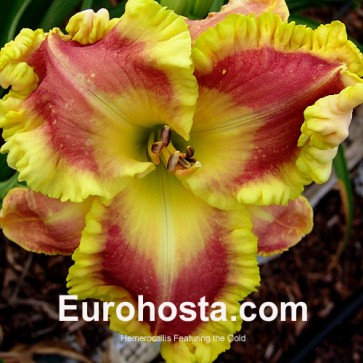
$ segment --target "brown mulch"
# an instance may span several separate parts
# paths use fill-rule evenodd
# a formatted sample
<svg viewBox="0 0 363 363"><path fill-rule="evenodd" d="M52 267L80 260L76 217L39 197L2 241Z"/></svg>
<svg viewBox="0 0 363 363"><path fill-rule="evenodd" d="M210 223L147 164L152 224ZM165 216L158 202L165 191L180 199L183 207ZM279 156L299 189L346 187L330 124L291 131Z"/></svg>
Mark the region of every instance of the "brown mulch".
<svg viewBox="0 0 363 363"><path fill-rule="evenodd" d="M71 257L59 256L48 256L40 254L29 253L2 237L0 248L0 352L21 352L13 355L23 357L25 353L42 354L46 353L76 358L82 363L80 356L73 356L80 351L85 357L90 355L97 346L101 346L105 338L111 334L105 323L99 322L88 324L82 321L78 322L58 322L59 296L67 294L66 285L66 277L72 262ZM76 350L72 349L73 345L77 346Z"/></svg>

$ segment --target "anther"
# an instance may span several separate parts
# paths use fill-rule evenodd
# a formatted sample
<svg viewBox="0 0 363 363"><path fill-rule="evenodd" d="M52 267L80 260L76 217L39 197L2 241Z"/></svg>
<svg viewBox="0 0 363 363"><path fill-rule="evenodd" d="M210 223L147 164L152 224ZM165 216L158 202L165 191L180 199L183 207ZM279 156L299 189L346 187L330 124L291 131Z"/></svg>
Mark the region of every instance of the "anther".
<svg viewBox="0 0 363 363"><path fill-rule="evenodd" d="M161 141L166 148L169 144L171 139L171 128L167 125L166 125L162 128L161 133Z"/></svg>
<svg viewBox="0 0 363 363"><path fill-rule="evenodd" d="M186 159L189 160L194 156L194 148L190 146L187 146L186 149Z"/></svg>
<svg viewBox="0 0 363 363"><path fill-rule="evenodd" d="M178 151L176 151L172 154L171 154L168 160L167 165L167 170L172 173L173 172L176 170L176 167L178 163L180 155L180 152Z"/></svg>
<svg viewBox="0 0 363 363"><path fill-rule="evenodd" d="M182 157L179 157L178 164L179 165L184 169L188 169L193 165L190 162Z"/></svg>
<svg viewBox="0 0 363 363"><path fill-rule="evenodd" d="M162 149L164 145L163 142L159 141L155 142L154 142L151 147L151 151L152 153L157 155L160 154Z"/></svg>

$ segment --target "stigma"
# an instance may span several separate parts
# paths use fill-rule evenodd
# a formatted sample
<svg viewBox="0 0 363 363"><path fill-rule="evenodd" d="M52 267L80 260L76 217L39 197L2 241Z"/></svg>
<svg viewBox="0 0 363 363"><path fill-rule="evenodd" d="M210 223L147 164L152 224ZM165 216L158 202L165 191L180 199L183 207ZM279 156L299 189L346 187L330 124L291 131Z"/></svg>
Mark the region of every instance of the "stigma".
<svg viewBox="0 0 363 363"><path fill-rule="evenodd" d="M193 172L198 168L201 167L201 163L194 158L194 148L190 146L186 147L184 152L176 149L172 142L172 131L169 125L164 125L160 131L155 131L150 134L148 145L148 154L154 164L159 165L161 160L170 174L175 174L174 173L183 175Z"/></svg>

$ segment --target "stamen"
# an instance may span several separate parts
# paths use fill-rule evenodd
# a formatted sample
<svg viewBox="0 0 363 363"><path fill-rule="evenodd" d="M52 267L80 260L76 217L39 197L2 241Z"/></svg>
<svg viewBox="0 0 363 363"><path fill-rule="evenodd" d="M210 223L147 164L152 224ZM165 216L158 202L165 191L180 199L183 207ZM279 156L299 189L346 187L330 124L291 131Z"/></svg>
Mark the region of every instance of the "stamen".
<svg viewBox="0 0 363 363"><path fill-rule="evenodd" d="M194 148L190 146L185 147L185 152L181 152L176 149L171 141L172 131L169 125L164 125L160 131L155 131L150 134L148 142L148 154L151 160L155 165L159 165L161 160L171 174L182 175L187 175L193 172L198 168L201 167L201 163L194 158Z"/></svg>
<svg viewBox="0 0 363 363"><path fill-rule="evenodd" d="M169 144L171 139L171 130L170 126L166 125L162 128L161 133L161 141L166 148Z"/></svg>
<svg viewBox="0 0 363 363"><path fill-rule="evenodd" d="M158 155L161 151L164 145L163 142L159 141L155 142L154 142L151 147L151 152Z"/></svg>
<svg viewBox="0 0 363 363"><path fill-rule="evenodd" d="M160 162L160 153L156 153L157 146L154 145L158 143L156 142L155 141L155 132L152 132L149 137L148 144L148 149L147 147L148 154L150 158L155 165L158 165Z"/></svg>
<svg viewBox="0 0 363 363"><path fill-rule="evenodd" d="M176 170L176 167L178 163L180 155L180 152L178 151L176 151L172 154L171 154L168 160L167 165L167 170L172 173Z"/></svg>
<svg viewBox="0 0 363 363"><path fill-rule="evenodd" d="M190 146L187 146L186 149L186 158L187 160L191 160L191 159L194 155L194 148Z"/></svg>
<svg viewBox="0 0 363 363"><path fill-rule="evenodd" d="M183 168L185 169L189 169L192 165L191 163L182 157L179 157L178 164L179 165Z"/></svg>

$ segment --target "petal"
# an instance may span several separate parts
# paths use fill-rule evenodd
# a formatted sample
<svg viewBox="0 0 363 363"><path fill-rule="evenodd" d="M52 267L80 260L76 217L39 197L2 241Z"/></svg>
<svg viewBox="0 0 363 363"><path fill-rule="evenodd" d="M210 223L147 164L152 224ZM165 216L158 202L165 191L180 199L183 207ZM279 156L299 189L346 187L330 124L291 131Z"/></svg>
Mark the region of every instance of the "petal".
<svg viewBox="0 0 363 363"><path fill-rule="evenodd" d="M362 82L353 72L359 73L363 68L362 55L346 38L343 24L337 22L321 27L316 31L293 23L285 24L278 17L271 14L264 14L257 18L252 16L232 15L200 36L195 43L194 57L200 92L190 142L195 150L195 157L203 165L196 172L182 179L198 195L217 208L234 208L240 203L264 205L275 204L285 204L302 192L304 185L316 180L325 181L331 172L331 161L335 154L335 148L347 135L352 109L363 101Z"/></svg>
<svg viewBox="0 0 363 363"><path fill-rule="evenodd" d="M257 242L251 231L249 216L245 210L226 212L212 208L184 188L177 179L166 172L164 167L157 167L157 171L140 180L136 180L111 202L95 201L89 215L81 243L73 256L76 264L70 268L69 281L70 293L78 295L82 299L90 297L117 303L127 301L136 307L138 296L142 294L144 302L152 302L157 309L162 302L170 302L178 307L183 302L190 302L196 305L204 296L209 305L216 301L225 303L227 316L237 315L240 301L255 288L259 281L259 276L256 262ZM138 321L137 316L129 322L120 322L113 309L111 313L111 329L130 335L164 335L173 338L174 334L197 336L225 335L232 334L240 328L241 321L236 316L236 321L220 322L203 322L197 317L194 321L186 322L179 318L166 322L158 318L154 321L145 315L145 321ZM195 342L164 342L162 350L165 358L169 361L178 352L178 359L183 362L212 361L223 350L228 349L229 343L227 339L219 344L206 344Z"/></svg>
<svg viewBox="0 0 363 363"><path fill-rule="evenodd" d="M337 152L339 144L348 136L348 130L352 117L352 109L357 106L363 103L363 80L355 85L347 87L340 94L327 96L319 100L313 105L307 108L304 113L305 119L301 129L302 133L298 141L301 151L296 162L297 167L301 173L308 176L312 180L317 183L323 183L327 181L331 173L332 162Z"/></svg>
<svg viewBox="0 0 363 363"><path fill-rule="evenodd" d="M36 49L37 49L44 40L46 36L43 31L39 29L35 31L28 29L23 29L14 41L9 42L1 49L0 56L0 86L5 89L11 86L14 91L20 96L27 96L37 87L38 81L38 77L31 66L25 62L26 57Z"/></svg>
<svg viewBox="0 0 363 363"><path fill-rule="evenodd" d="M257 16L265 12L270 11L280 16L282 20L287 21L289 14L288 8L284 0L230 0L227 5L223 6L220 12L214 13L210 13L206 19L198 20L187 20L192 39L196 39L201 33L214 26L228 15L231 14L245 14L243 15L253 14Z"/></svg>
<svg viewBox="0 0 363 363"><path fill-rule="evenodd" d="M90 209L92 202L92 197L81 203L61 202L59 200L50 198L26 188L13 188L4 199L2 208L0 214L0 225L6 237L27 250L33 252L51 254L72 254L79 244L81 237L81 233L85 226L85 217Z"/></svg>
<svg viewBox="0 0 363 363"><path fill-rule="evenodd" d="M109 20L105 10L95 14L88 11L74 16L67 27L70 35L66 36L56 29L52 30L45 40L36 46L28 40L17 45L18 49L28 48L17 62L32 69L39 81L36 90L24 99L14 88L0 106L0 126L4 128L5 144L1 150L9 153L8 164L19 171L21 181L25 180L30 187L51 197L79 202L91 195L111 197L119 192L133 176L142 177L154 169L154 165L147 158L147 143L150 130L160 124L168 124L181 135L187 139L191 126L197 92L197 85L191 69L191 40L184 20L151 0L129 0L124 16L116 23ZM10 84L18 76L14 73L8 80ZM11 47L3 55L17 51Z"/></svg>
<svg viewBox="0 0 363 363"><path fill-rule="evenodd" d="M287 206L248 206L250 211L253 224L253 232L258 238L258 252L262 255L270 255L280 253L288 249L298 243L306 234L310 233L313 227L313 211L308 201L303 197L299 197L289 202Z"/></svg>
<svg viewBox="0 0 363 363"><path fill-rule="evenodd" d="M93 44L102 39L117 23L120 20L116 18L110 21L108 11L105 9L100 9L96 14L93 10L89 9L76 14L71 18L71 19L66 28L66 31L71 35L71 39L83 45Z"/></svg>

